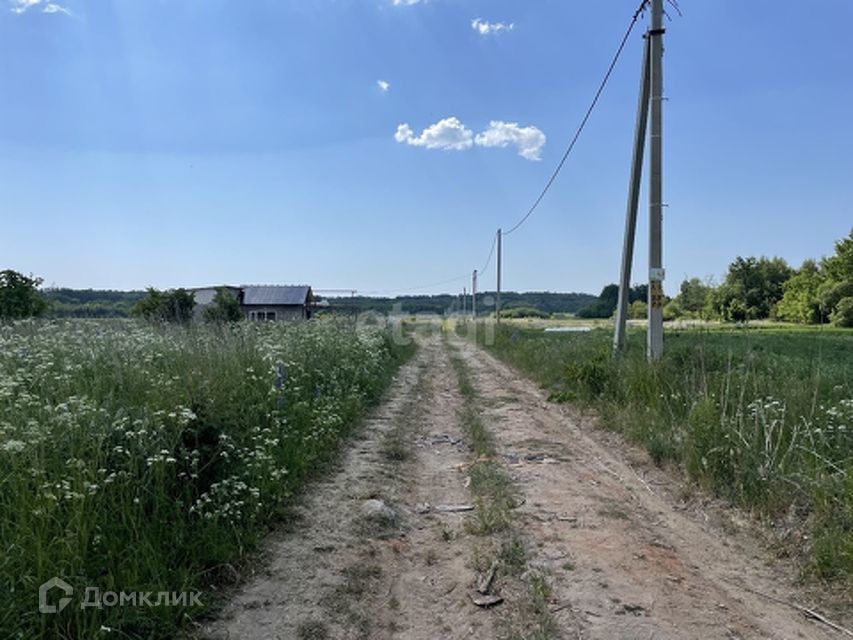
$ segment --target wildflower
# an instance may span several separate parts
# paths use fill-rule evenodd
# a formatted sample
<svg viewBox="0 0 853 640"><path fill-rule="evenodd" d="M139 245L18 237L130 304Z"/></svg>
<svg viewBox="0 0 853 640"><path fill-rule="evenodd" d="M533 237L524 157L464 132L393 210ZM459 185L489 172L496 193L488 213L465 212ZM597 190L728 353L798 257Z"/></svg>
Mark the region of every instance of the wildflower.
<svg viewBox="0 0 853 640"><path fill-rule="evenodd" d="M25 443L21 441L17 440L8 440L0 447L4 452L13 453L19 453L23 451L26 447Z"/></svg>

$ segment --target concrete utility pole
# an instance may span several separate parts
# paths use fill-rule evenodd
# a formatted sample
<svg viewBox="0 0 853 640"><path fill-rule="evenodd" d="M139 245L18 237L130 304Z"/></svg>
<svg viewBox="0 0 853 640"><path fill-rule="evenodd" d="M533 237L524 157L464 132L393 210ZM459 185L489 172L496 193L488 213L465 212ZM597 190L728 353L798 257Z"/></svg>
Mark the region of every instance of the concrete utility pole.
<svg viewBox="0 0 853 640"><path fill-rule="evenodd" d="M663 0L651 0L651 29L648 34L650 50L650 79L651 85L650 108L651 115L649 208L650 212L648 312L647 356L650 361L659 360L663 353L663 291L662 284L664 277L662 257L662 149L663 37Z"/></svg>
<svg viewBox="0 0 853 640"><path fill-rule="evenodd" d="M472 275L472 318L476 321L476 305L477 283L477 270L475 269Z"/></svg>
<svg viewBox="0 0 853 640"><path fill-rule="evenodd" d="M614 355L624 351L629 302L633 256L640 189L648 119L650 88L649 68L650 56L649 40L646 36L644 50L640 92L635 129L634 152L632 161L623 245L615 328L613 344Z"/></svg>
<svg viewBox="0 0 853 640"><path fill-rule="evenodd" d="M497 275L496 282L497 280L496 303L496 322L500 323L501 303L501 282L502 260L502 231L499 227L497 231Z"/></svg>
<svg viewBox="0 0 853 640"><path fill-rule="evenodd" d="M467 302L467 290L464 286L463 288L462 303L462 313L464 316L466 312Z"/></svg>

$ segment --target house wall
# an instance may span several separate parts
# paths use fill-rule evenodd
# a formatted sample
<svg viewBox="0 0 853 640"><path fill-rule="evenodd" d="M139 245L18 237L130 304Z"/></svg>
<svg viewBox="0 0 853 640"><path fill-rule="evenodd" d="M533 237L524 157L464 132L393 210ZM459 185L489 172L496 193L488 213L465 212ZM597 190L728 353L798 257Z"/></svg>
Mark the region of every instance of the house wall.
<svg viewBox="0 0 853 640"><path fill-rule="evenodd" d="M262 312L265 314L269 312L275 312L276 316L275 321L287 321L302 320L306 318L306 310L304 306L300 305L273 305L257 306L253 305L251 306L243 306L243 309L246 314L247 319L252 319L252 313Z"/></svg>

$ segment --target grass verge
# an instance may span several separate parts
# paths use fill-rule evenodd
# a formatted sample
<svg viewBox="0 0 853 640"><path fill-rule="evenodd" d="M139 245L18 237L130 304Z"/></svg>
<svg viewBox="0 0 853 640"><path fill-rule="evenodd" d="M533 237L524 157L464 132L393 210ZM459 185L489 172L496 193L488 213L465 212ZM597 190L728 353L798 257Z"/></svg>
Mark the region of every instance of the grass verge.
<svg viewBox="0 0 853 640"><path fill-rule="evenodd" d="M627 354L615 361L610 354L611 331L602 329L584 333L548 333L507 324L497 329L491 344L483 345L485 333L480 327L475 333L480 344L551 391L553 399L595 408L604 425L645 446L657 464L676 463L708 490L769 518L777 525L780 553L803 557L805 572L824 580L836 579L845 584L853 584L853 332L840 330L732 329L667 331L665 358L653 365L646 362L641 334L631 333Z"/></svg>
<svg viewBox="0 0 853 640"><path fill-rule="evenodd" d="M350 324L335 322L237 324L232 326L159 327L131 321L24 322L0 327L0 558L0 638L173 638L178 627L203 614L211 604L209 587L234 578L233 566L248 557L269 528L283 519L295 493L330 460L366 408L378 400L396 368L414 349L397 345L384 328L357 329ZM39 613L39 584L58 576L73 589L72 600L60 613ZM92 606L94 589L105 594L149 594L117 605ZM169 595L201 591L200 607ZM55 589L46 603L56 605L61 594Z"/></svg>

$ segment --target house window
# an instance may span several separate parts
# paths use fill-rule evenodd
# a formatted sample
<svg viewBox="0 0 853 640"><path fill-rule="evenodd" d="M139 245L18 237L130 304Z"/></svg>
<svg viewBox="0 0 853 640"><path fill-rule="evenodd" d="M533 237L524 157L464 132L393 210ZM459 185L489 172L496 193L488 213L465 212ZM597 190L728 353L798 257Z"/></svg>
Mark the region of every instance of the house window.
<svg viewBox="0 0 853 640"><path fill-rule="evenodd" d="M271 311L266 313L266 320L275 321L276 319L276 313L275 311Z"/></svg>

